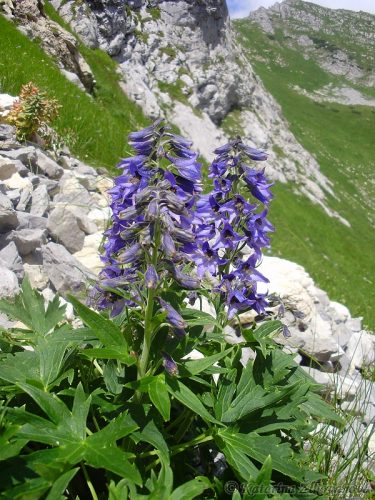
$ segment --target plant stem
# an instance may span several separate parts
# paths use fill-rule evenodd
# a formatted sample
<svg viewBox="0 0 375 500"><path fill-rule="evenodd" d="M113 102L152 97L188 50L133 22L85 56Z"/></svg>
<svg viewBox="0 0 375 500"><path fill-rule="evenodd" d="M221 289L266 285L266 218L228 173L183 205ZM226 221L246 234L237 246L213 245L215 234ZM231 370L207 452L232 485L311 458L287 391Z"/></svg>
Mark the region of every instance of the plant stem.
<svg viewBox="0 0 375 500"><path fill-rule="evenodd" d="M152 339L152 325L151 325L153 313L154 297L154 290L149 288L148 292L146 309L145 314L144 340L142 350L139 366L138 379L141 379L145 374L147 370L148 361Z"/></svg>
<svg viewBox="0 0 375 500"><path fill-rule="evenodd" d="M213 440L213 436L204 434L198 436L190 441L177 445L171 447L171 454L172 456L177 454L192 446Z"/></svg>
<svg viewBox="0 0 375 500"><path fill-rule="evenodd" d="M147 371L149 357L153 334L152 324L155 293L154 288L148 288L147 301L145 313L144 332L144 339L141 356L138 368L138 379L144 377ZM155 223L155 240L151 260L152 265L157 269L158 253L160 242L160 229L157 223Z"/></svg>
<svg viewBox="0 0 375 500"><path fill-rule="evenodd" d="M81 467L87 484L91 494L93 500L98 500L98 496L97 495L94 487L91 481L86 468L84 464L82 463L81 462Z"/></svg>

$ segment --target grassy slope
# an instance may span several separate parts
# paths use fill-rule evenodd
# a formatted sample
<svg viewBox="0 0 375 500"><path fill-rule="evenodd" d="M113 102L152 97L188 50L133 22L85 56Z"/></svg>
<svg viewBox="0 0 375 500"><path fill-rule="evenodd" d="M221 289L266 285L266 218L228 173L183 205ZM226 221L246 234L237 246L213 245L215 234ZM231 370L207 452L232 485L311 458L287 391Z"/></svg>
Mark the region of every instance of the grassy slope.
<svg viewBox="0 0 375 500"><path fill-rule="evenodd" d="M130 131L146 125L147 121L144 117L140 108L125 96L118 83L118 77L115 71L116 65L108 55L101 51L82 48L83 55L91 67L97 82L96 93L94 98L81 91L61 74L52 60L42 51L37 43L31 41L18 31L13 24L0 15L0 91L17 95L22 84L32 81L62 104L59 117L54 126L62 136L70 138L72 152L84 160L98 166L113 167L126 152L126 136ZM51 7L47 6L49 14L59 20Z"/></svg>
<svg viewBox="0 0 375 500"><path fill-rule="evenodd" d="M291 129L303 146L315 156L327 177L334 182L337 199L329 199L329 204L350 221L352 228L347 228L333 219L327 217L319 207L312 204L306 199L292 195L292 186L279 185L275 187L276 198L273 204L271 218L277 229L273 242L273 252L300 263L305 266L320 286L328 291L332 299L341 301L350 307L352 314L365 316L365 324L375 329L375 264L374 260L375 238L374 224L375 212L373 201L375 194L373 181L375 164L374 155L375 110L364 106L345 106L331 103L318 104L294 91L291 87L297 85L310 91L318 88L334 80L312 61L307 61L296 51L285 47L277 40L271 40L253 24L243 20L236 23L241 42L248 51L254 67L268 89L280 104Z"/></svg>

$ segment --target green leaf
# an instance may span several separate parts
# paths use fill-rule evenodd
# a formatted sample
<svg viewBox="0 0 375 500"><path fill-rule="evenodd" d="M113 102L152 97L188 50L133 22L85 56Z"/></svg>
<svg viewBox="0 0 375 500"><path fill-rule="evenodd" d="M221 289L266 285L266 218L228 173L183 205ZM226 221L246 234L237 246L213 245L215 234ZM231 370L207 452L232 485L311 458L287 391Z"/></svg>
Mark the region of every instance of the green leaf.
<svg viewBox="0 0 375 500"><path fill-rule="evenodd" d="M118 380L120 375L118 367L116 362L112 360L109 360L104 367L103 372L103 376L104 382L109 392L113 394L119 394L122 392L123 386Z"/></svg>
<svg viewBox="0 0 375 500"><path fill-rule="evenodd" d="M233 349L233 347L226 350L216 354L199 359L195 360L187 361L182 366L188 371L190 375L195 375L205 370L221 359L228 355Z"/></svg>
<svg viewBox="0 0 375 500"><path fill-rule="evenodd" d="M89 437L92 443L99 447L105 446L109 443L114 443L119 440L135 431L139 428L138 424L135 422L127 412L124 412L111 421L108 425L96 433Z"/></svg>
<svg viewBox="0 0 375 500"><path fill-rule="evenodd" d="M283 399L288 398L295 392L299 390L299 384L294 384L270 393L265 391L259 386L253 387L246 394L240 393L231 404L229 409L223 413L222 418L223 422L234 422L248 415L253 412L276 404L282 401Z"/></svg>
<svg viewBox="0 0 375 500"><path fill-rule="evenodd" d="M55 394L51 394L47 392L41 390L29 384L19 382L17 385L34 400L55 424L57 424L63 420L68 420L70 416L70 412L66 406Z"/></svg>
<svg viewBox="0 0 375 500"><path fill-rule="evenodd" d="M13 354L9 354L4 358L0 360L0 379L4 380L13 384L17 384L19 382L33 381L40 382L40 368L39 355L33 351L25 351L27 350Z"/></svg>
<svg viewBox="0 0 375 500"><path fill-rule="evenodd" d="M235 378L236 380L237 370L232 368L228 374L223 377L219 377L219 383L218 381L219 389L217 397L217 401L214 407L216 417L221 421L223 413L229 408L236 390Z"/></svg>
<svg viewBox="0 0 375 500"><path fill-rule="evenodd" d="M332 406L327 403L318 395L314 393L310 392L308 395L308 400L300 405L300 408L309 415L317 417L320 419L332 420L340 423L344 422L342 418L337 414Z"/></svg>
<svg viewBox="0 0 375 500"><path fill-rule="evenodd" d="M102 344L107 347L115 347L120 346L126 349L127 344L124 336L120 328L112 321L106 318L102 315L92 310L80 302L73 296L69 296L69 298L79 316L86 325L90 327Z"/></svg>
<svg viewBox="0 0 375 500"><path fill-rule="evenodd" d="M142 485L142 480L138 470L135 465L131 464L128 459L132 454L123 452L121 449L113 445L108 445L104 447L98 447L96 443L92 443L92 436L89 436L86 441L86 447L84 457L88 464L95 468L106 469L122 477L129 479L138 485Z"/></svg>
<svg viewBox="0 0 375 500"><path fill-rule="evenodd" d="M198 476L184 484L175 489L170 496L169 500L190 500L195 498L202 493L207 489L212 487L211 483L207 477Z"/></svg>
<svg viewBox="0 0 375 500"><path fill-rule="evenodd" d="M41 498L43 493L47 491L50 485L50 483L43 478L39 477L37 478L28 478L25 482L3 492L2 497L3 498L11 500L33 500Z"/></svg>
<svg viewBox="0 0 375 500"><path fill-rule="evenodd" d="M282 325L281 321L277 320L271 320L265 322L256 329L253 333L255 338L259 339L262 338L269 337L271 334L276 332L281 329L283 325Z"/></svg>
<svg viewBox="0 0 375 500"><path fill-rule="evenodd" d="M38 335L44 336L60 322L64 317L66 306L59 305L59 298L56 296L45 311L44 299L43 295L36 290L32 289L27 275L22 282L20 293L14 299L13 303L4 299L0 300L0 311L8 315L12 318L20 321Z"/></svg>
<svg viewBox="0 0 375 500"><path fill-rule="evenodd" d="M148 376L141 378L141 379L126 383L124 387L143 392L147 392L148 390L149 385L154 381L156 377L154 376Z"/></svg>
<svg viewBox="0 0 375 500"><path fill-rule="evenodd" d="M123 349L119 348L91 348L83 349L81 352L82 355L90 359L107 359L118 360L128 366L134 365L137 361L136 357L129 354L128 349Z"/></svg>
<svg viewBox="0 0 375 500"><path fill-rule="evenodd" d="M163 436L156 425L152 419L145 426L142 430L143 431L133 434L137 441L143 441L148 443L152 445L155 449L159 451L162 456L164 461L169 464L169 449L167 444Z"/></svg>
<svg viewBox="0 0 375 500"><path fill-rule="evenodd" d="M159 412L162 416L165 422L170 421L170 411L171 407L169 395L166 383L164 374L160 374L155 378L148 387L148 393L151 401L155 406Z"/></svg>
<svg viewBox="0 0 375 500"><path fill-rule="evenodd" d="M84 440L86 436L86 422L91 402L91 398L90 396L86 398L86 396L81 381L76 388L73 403L71 423L71 429L74 435L80 440Z"/></svg>
<svg viewBox="0 0 375 500"><path fill-rule="evenodd" d="M179 401L194 412L199 415L202 419L222 426L223 424L217 420L210 414L196 395L186 386L180 381L176 379L167 378L167 387L169 392Z"/></svg>
<svg viewBox="0 0 375 500"><path fill-rule="evenodd" d="M271 481L272 471L272 459L271 455L268 455L263 464L255 481L257 484L262 485L268 486L269 485Z"/></svg>
<svg viewBox="0 0 375 500"><path fill-rule="evenodd" d="M35 350L39 355L40 361L40 378L45 388L46 388L59 377L63 365L64 357L67 347L67 343L61 342L59 340L55 341L53 335L48 335L50 336L38 338Z"/></svg>
<svg viewBox="0 0 375 500"><path fill-rule="evenodd" d="M215 441L218 447L222 452L225 456L227 462L237 471L241 478L247 481L255 478L258 474L258 470L257 468L243 451L238 448L234 442L225 438L221 438L220 434L215 437Z"/></svg>
<svg viewBox="0 0 375 500"><path fill-rule="evenodd" d="M229 428L219 430L219 435L225 443L225 445L234 448L239 452L244 454L262 464L267 460L267 456L271 454L273 469L282 473L297 481L304 482L304 472L298 464L293 462L293 451L288 443L282 443L278 437L274 436L260 436L255 433L244 434L235 432L234 430Z"/></svg>
<svg viewBox="0 0 375 500"><path fill-rule="evenodd" d="M209 314L202 311L190 308L186 308L181 310L181 315L187 322L189 326L203 326L208 325L212 326L217 324L217 320Z"/></svg>
<svg viewBox="0 0 375 500"><path fill-rule="evenodd" d="M66 498L63 495L68 486L70 482L78 471L79 467L67 471L63 474L57 479L55 481L46 498L46 500L57 500L61 498Z"/></svg>

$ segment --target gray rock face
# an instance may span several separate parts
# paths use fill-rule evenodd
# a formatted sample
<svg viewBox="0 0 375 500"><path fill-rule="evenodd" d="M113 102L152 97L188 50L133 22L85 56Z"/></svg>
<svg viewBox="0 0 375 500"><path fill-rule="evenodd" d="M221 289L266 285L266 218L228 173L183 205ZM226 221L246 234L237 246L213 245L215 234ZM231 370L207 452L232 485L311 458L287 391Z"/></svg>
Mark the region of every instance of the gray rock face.
<svg viewBox="0 0 375 500"><path fill-rule="evenodd" d="M36 249L41 247L46 241L46 231L39 229L23 229L19 230L12 231L7 235L6 240L8 242L14 242L20 255L25 256L35 251Z"/></svg>
<svg viewBox="0 0 375 500"><path fill-rule="evenodd" d="M72 253L74 253L82 249L84 241L85 235L84 231L81 229L76 216L68 207L59 205L51 213L48 220L47 228L52 237L63 245Z"/></svg>
<svg viewBox="0 0 375 500"><path fill-rule="evenodd" d="M33 215L43 217L48 210L49 206L49 197L47 187L46 185L40 185L33 191L32 195L32 199L30 213Z"/></svg>
<svg viewBox="0 0 375 500"><path fill-rule="evenodd" d="M36 151L37 160L37 164L38 170L48 177L53 179L57 179L62 176L64 171L63 168L58 165L55 161L50 158L45 154L39 150Z"/></svg>
<svg viewBox="0 0 375 500"><path fill-rule="evenodd" d="M37 157L36 150L32 145L27 147L22 147L18 149L15 149L7 151L2 150L1 154L11 159L20 161L25 167L26 165L28 169L36 166Z"/></svg>
<svg viewBox="0 0 375 500"><path fill-rule="evenodd" d="M7 179L17 172L16 166L13 162L8 159L1 157L0 158L0 180L4 180Z"/></svg>
<svg viewBox="0 0 375 500"><path fill-rule="evenodd" d="M18 224L18 219L12 203L6 196L0 193L0 234L15 228Z"/></svg>
<svg viewBox="0 0 375 500"><path fill-rule="evenodd" d="M48 277L57 292L63 293L66 292L73 293L87 288L87 281L90 277L94 278L90 271L83 266L61 245L52 242L42 247L43 265Z"/></svg>
<svg viewBox="0 0 375 500"><path fill-rule="evenodd" d="M24 275L23 265L22 260L19 254L16 246L14 242L11 242L0 251L0 261L4 264L6 268L14 272L18 279L22 279Z"/></svg>
<svg viewBox="0 0 375 500"><path fill-rule="evenodd" d="M43 230L47 228L47 218L38 216L25 212L16 212L18 220L18 224L17 229L39 229Z"/></svg>

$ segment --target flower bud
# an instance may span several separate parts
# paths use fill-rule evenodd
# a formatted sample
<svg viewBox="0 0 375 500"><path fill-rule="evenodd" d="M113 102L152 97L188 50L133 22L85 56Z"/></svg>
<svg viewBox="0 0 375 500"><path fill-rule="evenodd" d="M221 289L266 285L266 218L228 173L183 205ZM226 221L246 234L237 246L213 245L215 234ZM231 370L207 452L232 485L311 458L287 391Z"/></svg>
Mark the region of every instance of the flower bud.
<svg viewBox="0 0 375 500"><path fill-rule="evenodd" d="M155 268L153 265L148 265L145 275L145 281L147 288L156 290L159 280L159 278Z"/></svg>
<svg viewBox="0 0 375 500"><path fill-rule="evenodd" d="M165 369L169 374L169 375L174 376L178 375L179 372L177 364L169 354L165 352L162 352L163 360L163 365Z"/></svg>

